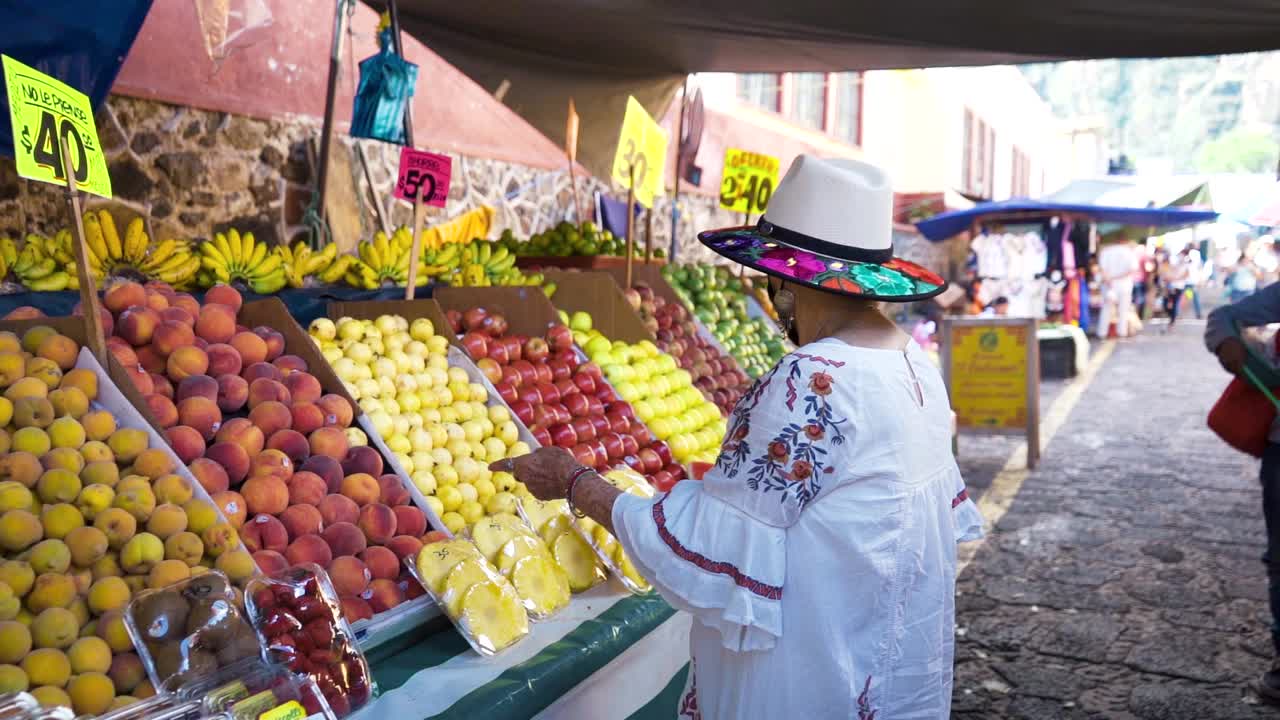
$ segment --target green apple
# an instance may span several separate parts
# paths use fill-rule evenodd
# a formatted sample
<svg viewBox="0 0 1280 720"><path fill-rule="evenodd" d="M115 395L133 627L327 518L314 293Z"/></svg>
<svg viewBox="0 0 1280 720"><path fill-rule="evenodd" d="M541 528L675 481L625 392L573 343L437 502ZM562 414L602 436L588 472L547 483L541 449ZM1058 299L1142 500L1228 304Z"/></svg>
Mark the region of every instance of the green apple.
<svg viewBox="0 0 1280 720"><path fill-rule="evenodd" d="M593 325L591 315L582 311L575 311L572 315L568 324L572 330L583 332L591 331Z"/></svg>

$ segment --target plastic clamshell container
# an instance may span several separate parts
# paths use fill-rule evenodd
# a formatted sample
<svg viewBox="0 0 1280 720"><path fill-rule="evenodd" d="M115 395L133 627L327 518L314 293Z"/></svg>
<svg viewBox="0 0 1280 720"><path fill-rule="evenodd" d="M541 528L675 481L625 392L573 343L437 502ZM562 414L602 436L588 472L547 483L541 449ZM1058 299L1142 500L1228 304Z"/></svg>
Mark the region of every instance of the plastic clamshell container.
<svg viewBox="0 0 1280 720"><path fill-rule="evenodd" d="M535 532L551 552L554 561L569 575L571 591L575 594L588 590L607 580L608 570L575 523L567 501L563 500L544 501L518 498L517 509L524 523ZM591 549L592 569L590 574L583 572L581 577L576 577L565 565L569 560L560 555L574 552L573 543L579 543ZM560 541L560 537L566 533L570 534L576 539L567 541ZM563 543L558 554L557 543Z"/></svg>
<svg viewBox="0 0 1280 720"><path fill-rule="evenodd" d="M639 595L647 594L652 591L652 585L646 581L640 582L636 578L643 580L625 555L625 551L615 537L606 530L604 526L596 523L589 518L578 518L574 516L573 523L595 552L599 559L622 584L631 593ZM638 473L628 468L620 467L602 474L603 478L624 492L646 498L652 498L655 494L653 487Z"/></svg>
<svg viewBox="0 0 1280 720"><path fill-rule="evenodd" d="M256 634L237 605L237 597L232 584L222 572L210 571L160 589L146 590L136 595L126 607L125 624L154 687L165 694L179 694L183 686L193 682L234 678L262 657L263 649Z"/></svg>
<svg viewBox="0 0 1280 720"><path fill-rule="evenodd" d="M415 558L406 557L404 561L415 578L477 654L488 657L495 656L515 645L529 633L529 616L514 587L469 541L462 537L426 545ZM438 589L423 575L424 564L431 564L437 575ZM506 623L496 626L506 632L498 636L487 631L492 627L486 623ZM472 591L480 585L487 586L472 596ZM459 569L464 564L470 565L465 569Z"/></svg>
<svg viewBox="0 0 1280 720"><path fill-rule="evenodd" d="M466 529L466 536L480 552L514 587L530 618L535 621L548 619L568 606L571 594L567 577L548 547L520 516L504 513L482 518ZM534 593L539 591L531 584L539 579L549 580L557 585L563 580L564 594L557 602L556 588L543 588L541 603ZM552 574L553 578L539 578L536 574L539 561L544 565L543 570Z"/></svg>
<svg viewBox="0 0 1280 720"><path fill-rule="evenodd" d="M246 591L246 608L252 624L266 649L266 658L312 680L336 718L344 718L368 704L377 693L368 662L359 647L354 633L342 614L339 597L327 573L317 565L308 563L293 566L271 576L253 579Z"/></svg>

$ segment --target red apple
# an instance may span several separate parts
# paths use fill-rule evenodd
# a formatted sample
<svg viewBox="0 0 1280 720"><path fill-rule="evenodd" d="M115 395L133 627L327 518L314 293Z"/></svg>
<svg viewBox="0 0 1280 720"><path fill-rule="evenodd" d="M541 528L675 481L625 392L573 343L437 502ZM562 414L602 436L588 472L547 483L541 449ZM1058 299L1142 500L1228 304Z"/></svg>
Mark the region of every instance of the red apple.
<svg viewBox="0 0 1280 720"><path fill-rule="evenodd" d="M631 424L629 419L617 411L611 411L606 413L606 417L608 421L611 432L621 433L628 432Z"/></svg>
<svg viewBox="0 0 1280 720"><path fill-rule="evenodd" d="M502 367L501 375L502 381L508 383L514 388L518 388L522 383L522 379L518 371L514 368L510 366Z"/></svg>
<svg viewBox="0 0 1280 720"><path fill-rule="evenodd" d="M463 332L462 321L462 313L456 310L450 309L445 312L446 319L448 322L452 331L455 336Z"/></svg>
<svg viewBox="0 0 1280 720"><path fill-rule="evenodd" d="M594 467L600 468L608 466L609 458L606 449L601 441L598 440L586 443L591 449L595 458Z"/></svg>
<svg viewBox="0 0 1280 720"><path fill-rule="evenodd" d="M591 447L584 443L573 446L570 450L579 464L593 468L597 467L595 454Z"/></svg>
<svg viewBox="0 0 1280 720"><path fill-rule="evenodd" d="M488 347L488 356L500 365L505 365L509 363L511 359L506 346L498 342L493 342Z"/></svg>
<svg viewBox="0 0 1280 720"><path fill-rule="evenodd" d="M650 479L651 483L658 492L669 492L676 482L672 474L664 470L659 470L652 475Z"/></svg>
<svg viewBox="0 0 1280 720"><path fill-rule="evenodd" d="M500 314L494 314L491 319L488 329L492 336L497 337L505 334L509 330L509 325L504 315Z"/></svg>
<svg viewBox="0 0 1280 720"><path fill-rule="evenodd" d="M644 465L637 455L627 455L623 457L623 461L628 467L637 472L643 473L644 469Z"/></svg>
<svg viewBox="0 0 1280 720"><path fill-rule="evenodd" d="M526 402L534 406L545 404L544 399L536 385L522 385L517 391L518 396L520 401Z"/></svg>
<svg viewBox="0 0 1280 720"><path fill-rule="evenodd" d="M562 379L560 380L554 380L552 383L559 392L562 401L570 395L581 394L579 390L571 379Z"/></svg>
<svg viewBox="0 0 1280 720"><path fill-rule="evenodd" d="M578 357L573 349L564 349L553 352L550 360L555 361L568 363L571 367L577 365L578 361Z"/></svg>
<svg viewBox="0 0 1280 720"><path fill-rule="evenodd" d="M587 419L592 425L598 437L612 432L609 422L606 416L602 414L588 414Z"/></svg>
<svg viewBox="0 0 1280 720"><path fill-rule="evenodd" d="M549 364L544 362L535 365L536 378L537 382L549 384L553 382L554 376Z"/></svg>
<svg viewBox="0 0 1280 720"><path fill-rule="evenodd" d="M598 382L603 376L602 370L596 363L588 361L583 363L576 368L575 375L584 373L593 376Z"/></svg>
<svg viewBox="0 0 1280 720"><path fill-rule="evenodd" d="M632 406L625 401L616 401L606 405L606 412L611 413L616 412L627 418L629 421L635 419L634 412Z"/></svg>
<svg viewBox="0 0 1280 720"><path fill-rule="evenodd" d="M482 333L473 331L469 331L462 336L461 343L464 350L473 358L477 359L486 357L488 354L488 338Z"/></svg>
<svg viewBox="0 0 1280 720"><path fill-rule="evenodd" d="M599 415L603 416L605 413L605 408L603 403L594 396L589 396L588 401L589 405L588 410L588 415Z"/></svg>
<svg viewBox="0 0 1280 720"><path fill-rule="evenodd" d="M548 403L547 405L552 412L553 412L559 423L568 423L573 417L572 415L564 405L560 403Z"/></svg>
<svg viewBox="0 0 1280 720"><path fill-rule="evenodd" d="M496 339L503 344L507 351L513 362L522 359L523 353L522 344L518 338L510 336L505 336Z"/></svg>
<svg viewBox="0 0 1280 720"><path fill-rule="evenodd" d="M521 400L516 400L509 404L512 412L519 420L527 426L533 422L535 415L535 407L529 403Z"/></svg>
<svg viewBox="0 0 1280 720"><path fill-rule="evenodd" d="M516 360L513 358L511 365L519 373L521 380L520 385L531 385L537 382L537 374L533 364L526 360Z"/></svg>
<svg viewBox="0 0 1280 720"><path fill-rule="evenodd" d="M621 437L623 445L623 455L629 456L633 456L637 454L639 450L639 444L636 438L630 434L623 434Z"/></svg>
<svg viewBox="0 0 1280 720"><path fill-rule="evenodd" d="M555 324L549 328L546 334L546 338L549 348L554 351L566 349L571 349L573 345L573 338L571 330L567 326L560 324Z"/></svg>
<svg viewBox="0 0 1280 720"><path fill-rule="evenodd" d="M579 371L578 373L573 376L573 381L580 391L587 394L595 394L597 387L597 382L595 377L590 374Z"/></svg>
<svg viewBox="0 0 1280 720"><path fill-rule="evenodd" d="M494 359L487 357L482 357L475 362L478 368L490 383L497 384L502 378L502 368Z"/></svg>
<svg viewBox="0 0 1280 720"><path fill-rule="evenodd" d="M671 451L666 442L659 440L651 444L650 446L658 455L664 465L669 465L673 463Z"/></svg>
<svg viewBox="0 0 1280 720"><path fill-rule="evenodd" d="M684 468L678 464L672 463L667 463L660 472L667 472L677 481L684 479L686 475Z"/></svg>
<svg viewBox="0 0 1280 720"><path fill-rule="evenodd" d="M578 440L585 442L596 439L597 435L596 429L588 418L574 418L568 425L573 429Z"/></svg>
<svg viewBox="0 0 1280 720"><path fill-rule="evenodd" d="M518 393L515 384L505 379L495 383L495 388L502 400L510 405L518 400Z"/></svg>
<svg viewBox="0 0 1280 720"><path fill-rule="evenodd" d="M609 460L616 460L624 455L624 446L623 435L615 433L609 433L600 438L600 440L606 451Z"/></svg>
<svg viewBox="0 0 1280 720"><path fill-rule="evenodd" d="M550 427L549 430L552 441L556 446L568 449L574 447L578 442L578 437L574 428L568 424L558 424Z"/></svg>
<svg viewBox="0 0 1280 720"><path fill-rule="evenodd" d="M661 459L655 451L648 447L644 447L639 451L638 456L644 468L644 473L651 474L656 472L661 469L663 464Z"/></svg>
<svg viewBox="0 0 1280 720"><path fill-rule="evenodd" d="M652 432L642 423L632 423L629 433L635 437L641 448L647 448L655 442L656 438Z"/></svg>
<svg viewBox="0 0 1280 720"><path fill-rule="evenodd" d="M559 403L561 399L561 394L554 384L547 382L537 382L535 387L541 397L543 402L548 403Z"/></svg>
<svg viewBox="0 0 1280 720"><path fill-rule="evenodd" d="M540 363L546 360L551 352L548 343L541 338L534 337L524 343L523 350L523 357L534 363Z"/></svg>
<svg viewBox="0 0 1280 720"><path fill-rule="evenodd" d="M541 447L548 447L552 445L551 437L547 429L544 427L537 427L531 428L531 433L534 438Z"/></svg>
<svg viewBox="0 0 1280 720"><path fill-rule="evenodd" d="M488 317L488 312L483 308L471 308L462 313L461 320L462 328L467 331L480 330L484 328L487 323Z"/></svg>
<svg viewBox="0 0 1280 720"><path fill-rule="evenodd" d="M533 406L533 426L546 428L558 424L560 421L556 413L548 406L540 404Z"/></svg>
<svg viewBox="0 0 1280 720"><path fill-rule="evenodd" d="M581 417L589 415L590 402L586 396L577 392L573 393L563 397L563 403L572 416L577 417Z"/></svg>
<svg viewBox="0 0 1280 720"><path fill-rule="evenodd" d="M601 384L598 388L595 396L603 403L609 403L614 402L618 399L616 394L610 386L603 384Z"/></svg>
<svg viewBox="0 0 1280 720"><path fill-rule="evenodd" d="M558 382L564 380L571 380L573 372L571 363L558 359L556 360L548 360L547 363L550 368L552 373L553 381Z"/></svg>

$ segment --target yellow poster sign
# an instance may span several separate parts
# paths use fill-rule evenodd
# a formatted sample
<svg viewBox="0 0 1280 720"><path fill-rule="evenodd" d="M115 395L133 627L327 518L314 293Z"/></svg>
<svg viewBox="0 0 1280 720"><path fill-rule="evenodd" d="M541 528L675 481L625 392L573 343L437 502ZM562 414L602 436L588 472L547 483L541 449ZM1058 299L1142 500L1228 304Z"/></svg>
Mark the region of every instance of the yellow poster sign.
<svg viewBox="0 0 1280 720"><path fill-rule="evenodd" d="M629 97L612 170L612 179L625 188L631 188L631 175L634 170L635 182L635 197L644 206L651 207L655 196L663 194L663 182L667 149L667 135L634 97Z"/></svg>
<svg viewBox="0 0 1280 720"><path fill-rule="evenodd" d="M107 198L111 198L111 185L105 156L100 145L90 101L85 94L8 56L2 56L18 175L26 178L61 185L67 184L62 148L65 144L76 185L82 190Z"/></svg>
<svg viewBox="0 0 1280 720"><path fill-rule="evenodd" d="M766 211L769 199L777 185L780 164L778 158L735 148L726 149L720 196L720 207L738 213L762 213Z"/></svg>
<svg viewBox="0 0 1280 720"><path fill-rule="evenodd" d="M953 327L951 339L951 399L959 427L998 429L1021 429L1026 427L1028 418L1026 382L1028 374L1027 326L991 326Z"/></svg>

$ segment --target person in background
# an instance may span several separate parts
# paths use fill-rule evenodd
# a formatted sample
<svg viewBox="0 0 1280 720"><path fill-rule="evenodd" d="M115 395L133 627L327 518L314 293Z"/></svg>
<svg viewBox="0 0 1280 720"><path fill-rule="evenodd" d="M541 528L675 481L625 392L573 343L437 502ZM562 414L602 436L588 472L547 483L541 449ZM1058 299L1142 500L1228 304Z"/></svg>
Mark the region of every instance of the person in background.
<svg viewBox="0 0 1280 720"><path fill-rule="evenodd" d="M1136 272L1142 270L1136 252L1136 244L1128 240L1121 242L1105 244L1098 253L1098 261L1102 278L1103 303L1096 332L1098 338L1108 338L1112 320L1116 325L1116 336L1122 338L1129 336L1129 315L1135 288L1133 279Z"/></svg>
<svg viewBox="0 0 1280 720"><path fill-rule="evenodd" d="M1270 430L1269 443L1263 455L1260 473L1262 489L1262 508L1267 534L1266 550L1262 558L1267 570L1270 609L1272 617L1271 632L1274 656L1270 670L1263 674L1257 684L1258 694L1273 702L1280 702L1280 418L1276 418ZM1234 375L1240 375L1244 366L1248 351L1236 328L1261 326L1280 322L1280 282L1269 286L1236 303L1218 308L1209 314L1205 332L1205 342L1209 351L1216 354L1223 368Z"/></svg>
<svg viewBox="0 0 1280 720"><path fill-rule="evenodd" d="M1173 331L1178 318L1182 297L1186 290L1187 276L1188 270L1184 251L1172 256L1166 253L1162 262L1160 274L1162 283L1165 289L1164 301L1169 320L1165 332Z"/></svg>
<svg viewBox="0 0 1280 720"><path fill-rule="evenodd" d="M999 296L986 306L980 314L985 317L998 316L1006 316L1009 314L1010 302L1008 298L1004 296Z"/></svg>
<svg viewBox="0 0 1280 720"><path fill-rule="evenodd" d="M690 671L675 715L682 720L741 720L753 718L944 720L950 717L954 662L956 543L981 536L982 518L969 498L951 449L951 408L940 372L923 350L882 313L880 304L924 300L943 292L947 283L935 273L892 255L892 186L882 170L857 160L821 160L800 154L783 178L758 225L705 232L698 239L716 253L770 275L769 287L786 335L799 346L754 383L733 410L718 460L701 481L685 480L652 499L622 493L564 449L550 446L490 465L491 470L511 472L540 500L567 499L570 507L610 530L633 563L668 603L690 615Z"/></svg>
<svg viewBox="0 0 1280 720"><path fill-rule="evenodd" d="M1190 246L1182 251L1185 256L1185 260L1187 267L1187 277L1186 292L1191 298L1195 315L1197 319L1203 318L1199 289L1205 280L1205 264L1201 254L1198 249Z"/></svg>
<svg viewBox="0 0 1280 720"><path fill-rule="evenodd" d="M1230 301L1234 304L1253 294L1257 290L1258 280L1257 274L1249 260L1242 257L1228 276L1226 284Z"/></svg>

